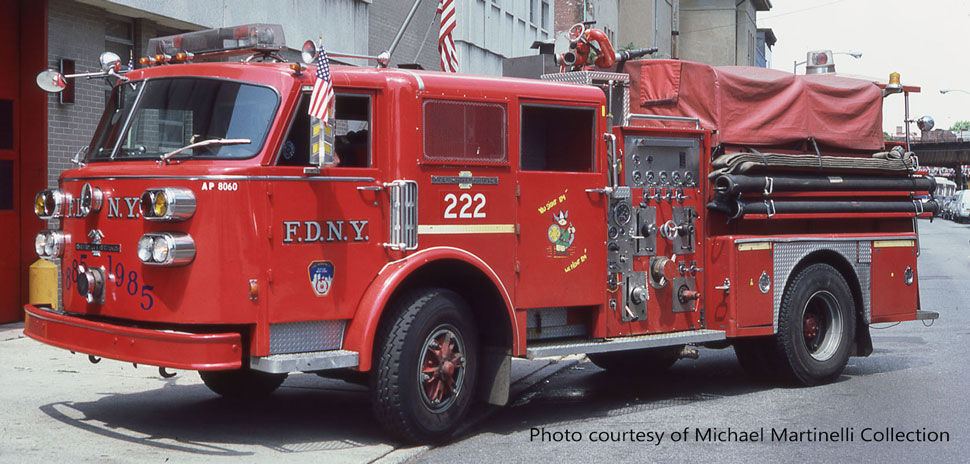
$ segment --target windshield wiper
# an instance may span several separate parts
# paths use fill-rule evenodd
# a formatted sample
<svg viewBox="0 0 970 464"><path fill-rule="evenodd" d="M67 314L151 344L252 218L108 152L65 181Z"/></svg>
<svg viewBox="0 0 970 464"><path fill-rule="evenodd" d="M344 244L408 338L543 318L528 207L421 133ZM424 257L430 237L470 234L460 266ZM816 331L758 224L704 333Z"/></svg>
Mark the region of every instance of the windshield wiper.
<svg viewBox="0 0 970 464"><path fill-rule="evenodd" d="M233 139L218 138L214 139L210 139L190 144L170 152L164 154L160 156L159 163L163 163L168 164L168 160L172 157L187 150L212 145L224 145L247 144L251 143L251 139Z"/></svg>

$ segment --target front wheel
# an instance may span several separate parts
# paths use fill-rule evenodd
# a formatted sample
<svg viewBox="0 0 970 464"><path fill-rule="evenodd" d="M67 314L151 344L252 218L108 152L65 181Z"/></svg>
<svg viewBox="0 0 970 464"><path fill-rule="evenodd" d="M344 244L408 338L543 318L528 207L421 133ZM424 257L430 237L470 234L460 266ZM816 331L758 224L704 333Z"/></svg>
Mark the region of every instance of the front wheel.
<svg viewBox="0 0 970 464"><path fill-rule="evenodd" d="M391 309L390 318L382 327L371 377L371 391L375 416L387 432L406 442L413 443L440 442L454 436L471 405L477 378L478 338L468 306L458 294L444 289L423 289L400 298Z"/></svg>
<svg viewBox="0 0 970 464"><path fill-rule="evenodd" d="M780 369L788 378L802 385L817 385L831 382L841 375L848 361L855 331L855 306L851 290L842 275L834 267L820 263L808 266L796 275L786 289L779 311L778 333L775 342L775 352Z"/></svg>

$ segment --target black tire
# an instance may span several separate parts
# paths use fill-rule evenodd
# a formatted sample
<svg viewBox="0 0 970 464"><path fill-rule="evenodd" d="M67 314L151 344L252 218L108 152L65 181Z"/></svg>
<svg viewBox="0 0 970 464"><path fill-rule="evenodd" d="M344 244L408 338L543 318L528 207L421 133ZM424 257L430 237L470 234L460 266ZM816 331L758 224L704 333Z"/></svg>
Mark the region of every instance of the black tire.
<svg viewBox="0 0 970 464"><path fill-rule="evenodd" d="M776 379L778 374L778 370L774 362L772 355L773 346L775 342L773 337L758 337L756 338L746 338L737 340L733 344L737 359L742 368L748 376L760 381L770 381Z"/></svg>
<svg viewBox="0 0 970 464"><path fill-rule="evenodd" d="M804 268L790 281L782 300L779 313L778 332L775 338L775 356L778 367L784 377L798 384L809 386L832 382L841 375L847 363L853 343L856 321L854 300L849 286L841 274L834 267L819 262Z"/></svg>
<svg viewBox="0 0 970 464"><path fill-rule="evenodd" d="M375 358L371 376L371 390L373 410L377 419L389 434L407 443L440 443L455 435L474 398L477 379L478 359L478 337L468 305L459 295L449 290L432 288L415 291L401 297L390 308L389 316L381 327L375 348ZM447 360L441 363L441 355Z"/></svg>
<svg viewBox="0 0 970 464"><path fill-rule="evenodd" d="M228 399L254 399L267 396L275 391L283 382L288 374L273 374L252 370L247 367L234 370L210 371L199 371L199 375L206 386L214 392Z"/></svg>
<svg viewBox="0 0 970 464"><path fill-rule="evenodd" d="M680 358L680 354L685 345L674 345L665 347L598 353L591 353L587 355L591 362L612 373L635 376L659 373L669 369Z"/></svg>

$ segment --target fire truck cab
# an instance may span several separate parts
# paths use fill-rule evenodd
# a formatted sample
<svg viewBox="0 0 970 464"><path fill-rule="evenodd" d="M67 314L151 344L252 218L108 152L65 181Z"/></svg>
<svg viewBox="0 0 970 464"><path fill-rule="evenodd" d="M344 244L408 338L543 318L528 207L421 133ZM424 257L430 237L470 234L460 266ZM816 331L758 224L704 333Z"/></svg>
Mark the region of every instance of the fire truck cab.
<svg viewBox="0 0 970 464"><path fill-rule="evenodd" d="M160 38L143 68L122 73L116 60L107 60L105 75L116 83L91 144L60 177L58 188L37 194L37 216L54 222L36 238L38 255L59 262L64 305L28 305L25 333L36 340L76 352L149 365L199 371L206 385L223 396L249 398L274 391L291 371L367 377L376 415L388 432L405 441L439 441L452 436L474 400L503 405L508 399L511 358L586 353L598 366L630 374L659 371L675 363L688 345L735 346L744 368L810 386L839 377L849 356L871 353L868 323L936 317L918 308L916 216L931 214L912 195L933 190L927 179L914 177L907 156L871 158L864 148L806 140L746 144L727 139L730 115L711 118L668 106L650 113L637 113L638 94L660 102L675 73L686 82L698 76L676 61L637 67L641 72L575 71L538 79L500 78L397 69L333 66L334 124L328 126L307 114L315 74L301 64L281 61L282 31L277 26L253 25ZM200 62L207 55L252 54L245 62ZM332 142L334 157L321 162L323 143ZM55 88L58 75L41 73ZM835 205L848 195L856 206Z"/></svg>

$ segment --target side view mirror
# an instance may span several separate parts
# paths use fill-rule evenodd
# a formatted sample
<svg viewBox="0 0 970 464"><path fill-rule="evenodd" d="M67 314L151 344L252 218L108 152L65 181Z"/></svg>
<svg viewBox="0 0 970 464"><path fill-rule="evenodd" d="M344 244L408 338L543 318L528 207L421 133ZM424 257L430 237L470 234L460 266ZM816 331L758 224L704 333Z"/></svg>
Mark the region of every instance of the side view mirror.
<svg viewBox="0 0 970 464"><path fill-rule="evenodd" d="M38 74L36 78L36 82L39 87L46 92L51 93L58 93L64 90L67 85L65 78L60 72L53 70L45 70Z"/></svg>
<svg viewBox="0 0 970 464"><path fill-rule="evenodd" d="M118 73L120 70L121 65L121 61L120 57L116 54L112 52L105 52L100 55L99 59L102 71L107 74L110 74L111 72Z"/></svg>
<svg viewBox="0 0 970 464"><path fill-rule="evenodd" d="M920 130L925 132L930 131L935 127L935 121L932 117L928 115L924 115L917 120L917 125Z"/></svg>
<svg viewBox="0 0 970 464"><path fill-rule="evenodd" d="M311 40L307 40L303 45L301 49L301 58L304 63L308 65L313 64L317 54L317 48L315 43Z"/></svg>
<svg viewBox="0 0 970 464"><path fill-rule="evenodd" d="M114 76L120 81L128 81L127 77L121 75L121 62L120 58L117 54L110 52L105 52L101 54L99 59L102 71L96 72L64 75L54 70L45 70L38 74L36 78L36 82L39 87L46 92L51 93L58 93L65 89L67 84L66 79L81 77L90 78L106 78L110 76ZM113 81L112 86L117 84Z"/></svg>

